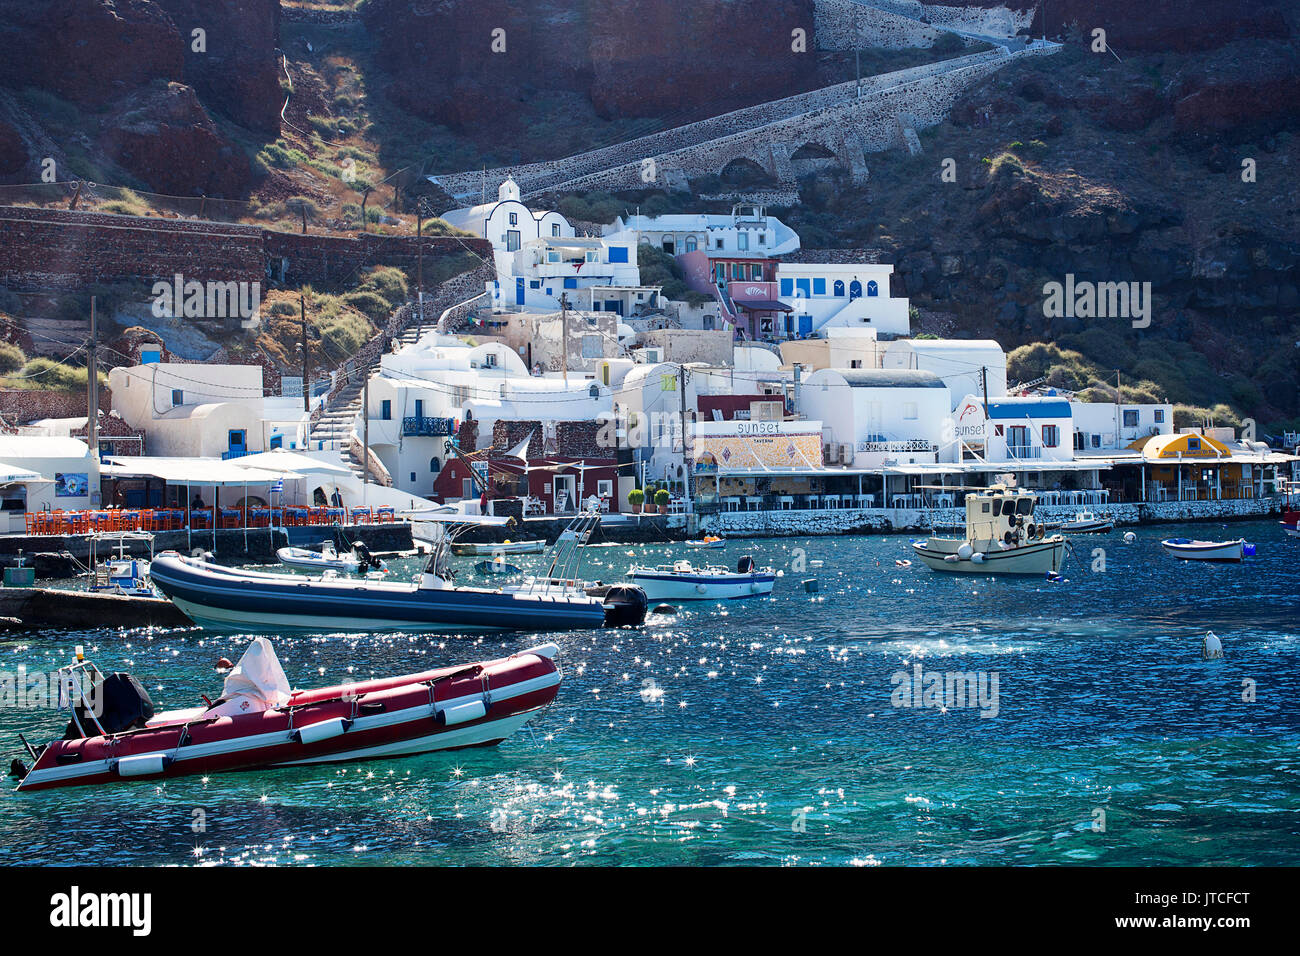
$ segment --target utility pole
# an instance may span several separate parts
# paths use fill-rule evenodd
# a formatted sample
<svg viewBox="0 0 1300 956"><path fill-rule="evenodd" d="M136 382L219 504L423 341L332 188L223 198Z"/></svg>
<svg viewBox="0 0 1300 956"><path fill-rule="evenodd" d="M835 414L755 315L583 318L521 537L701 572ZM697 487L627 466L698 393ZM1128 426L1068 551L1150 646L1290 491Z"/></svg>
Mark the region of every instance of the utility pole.
<svg viewBox="0 0 1300 956"><path fill-rule="evenodd" d="M986 417L986 428L989 415L989 408L987 388L987 366L981 366L981 386L984 409Z"/></svg>
<svg viewBox="0 0 1300 956"><path fill-rule="evenodd" d="M424 323L423 302L422 256L423 248L422 221L425 203L424 198L422 197L417 200L417 282L418 322L419 332L422 336Z"/></svg>
<svg viewBox="0 0 1300 956"><path fill-rule="evenodd" d="M89 447L93 456L98 460L98 408L97 353L97 307L96 296L91 296L90 335L87 364L88 392L88 429L87 434Z"/></svg>
<svg viewBox="0 0 1300 956"><path fill-rule="evenodd" d="M683 481L683 498L686 503L687 510L691 511L690 494L690 484L691 464L689 460L688 443L688 418L685 389L687 370L686 363L680 363L679 385L682 425Z"/></svg>
<svg viewBox="0 0 1300 956"><path fill-rule="evenodd" d="M310 413L310 400L309 361L307 326L305 307L305 296L300 293L301 335L302 368L304 411Z"/></svg>
<svg viewBox="0 0 1300 956"><path fill-rule="evenodd" d="M568 327L567 314L568 306L567 293L562 293L561 298L562 313L561 318L562 323L561 348L563 359L563 370L564 382L567 387L568 381Z"/></svg>
<svg viewBox="0 0 1300 956"><path fill-rule="evenodd" d="M363 415L363 475L363 506L367 504L369 476L370 469L369 460L370 451L369 438L369 418L368 414L369 404L369 375L364 379L362 411Z"/></svg>

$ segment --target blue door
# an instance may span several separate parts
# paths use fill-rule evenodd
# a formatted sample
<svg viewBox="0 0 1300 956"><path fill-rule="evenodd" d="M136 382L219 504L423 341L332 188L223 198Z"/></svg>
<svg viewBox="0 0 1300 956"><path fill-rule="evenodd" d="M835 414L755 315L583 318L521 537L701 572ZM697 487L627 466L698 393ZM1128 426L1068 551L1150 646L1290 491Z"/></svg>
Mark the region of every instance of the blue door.
<svg viewBox="0 0 1300 956"><path fill-rule="evenodd" d="M801 336L810 335L812 330L811 323L811 316L807 315L800 315L798 318L798 331Z"/></svg>
<svg viewBox="0 0 1300 956"><path fill-rule="evenodd" d="M525 280L522 278L517 278L516 283L516 304L521 306L525 304L525 299L526 295L525 288Z"/></svg>
<svg viewBox="0 0 1300 956"><path fill-rule="evenodd" d="M225 458L234 458L241 457L247 454L246 431L242 430L230 430L228 433L228 450Z"/></svg>

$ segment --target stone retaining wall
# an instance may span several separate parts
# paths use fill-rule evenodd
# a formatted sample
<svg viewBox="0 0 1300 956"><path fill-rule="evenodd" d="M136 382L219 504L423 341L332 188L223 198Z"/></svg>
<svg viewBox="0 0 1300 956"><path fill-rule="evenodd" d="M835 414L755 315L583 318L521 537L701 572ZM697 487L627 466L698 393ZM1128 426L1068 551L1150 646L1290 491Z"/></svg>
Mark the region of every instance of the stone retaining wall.
<svg viewBox="0 0 1300 956"><path fill-rule="evenodd" d="M810 509L802 510L747 512L724 512L699 516L700 533L711 531L729 537L769 537L853 534L883 534L901 532L929 532L932 521L943 527L961 527L966 519L962 509L941 509L930 511L906 509ZM1282 498L1273 498L1218 501L1196 501L1108 505L1095 511L1110 515L1118 526L1205 521L1254 520L1282 513ZM1036 511L1036 517L1049 523L1070 520L1081 510L1078 506L1041 506Z"/></svg>

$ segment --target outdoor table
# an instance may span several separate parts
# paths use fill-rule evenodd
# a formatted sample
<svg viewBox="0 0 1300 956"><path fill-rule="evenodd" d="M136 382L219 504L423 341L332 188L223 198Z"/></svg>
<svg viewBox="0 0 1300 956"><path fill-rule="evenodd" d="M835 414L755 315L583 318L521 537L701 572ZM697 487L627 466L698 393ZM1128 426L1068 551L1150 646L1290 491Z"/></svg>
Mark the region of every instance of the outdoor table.
<svg viewBox="0 0 1300 956"><path fill-rule="evenodd" d="M396 519L396 513L394 508L384 507L376 509L375 515L378 522L394 522Z"/></svg>
<svg viewBox="0 0 1300 956"><path fill-rule="evenodd" d="M326 511L326 523L342 523L346 516L346 511L342 508L328 508Z"/></svg>
<svg viewBox="0 0 1300 956"><path fill-rule="evenodd" d="M745 496L744 499L746 506L746 510L760 510L762 505L762 498L758 496Z"/></svg>
<svg viewBox="0 0 1300 956"><path fill-rule="evenodd" d="M722 498L722 499L727 511L737 511L740 507L740 498L730 496Z"/></svg>
<svg viewBox="0 0 1300 956"><path fill-rule="evenodd" d="M253 508L248 511L249 521L249 527L269 527L271 514L269 509L265 508Z"/></svg>
<svg viewBox="0 0 1300 956"><path fill-rule="evenodd" d="M793 496L787 495L782 495L777 498L781 510L792 510L794 506L794 500Z"/></svg>
<svg viewBox="0 0 1300 956"><path fill-rule="evenodd" d="M242 516L240 511L236 509L221 508L220 513L220 526L223 528L239 528Z"/></svg>
<svg viewBox="0 0 1300 956"><path fill-rule="evenodd" d="M356 525L372 523L372 510L368 507L355 507L350 510L352 524Z"/></svg>
<svg viewBox="0 0 1300 956"><path fill-rule="evenodd" d="M213 513L212 509L195 509L190 511L190 525L191 529L211 529L213 524Z"/></svg>

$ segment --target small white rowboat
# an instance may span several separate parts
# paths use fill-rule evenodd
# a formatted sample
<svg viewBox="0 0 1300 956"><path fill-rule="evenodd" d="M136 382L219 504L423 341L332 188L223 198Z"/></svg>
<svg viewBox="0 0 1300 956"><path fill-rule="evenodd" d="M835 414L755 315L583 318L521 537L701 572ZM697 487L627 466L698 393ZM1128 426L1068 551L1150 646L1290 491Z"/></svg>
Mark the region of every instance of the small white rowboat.
<svg viewBox="0 0 1300 956"><path fill-rule="evenodd" d="M1167 553L1182 559L1224 562L1239 562L1243 560L1245 545L1245 539L1216 542L1179 538L1162 540L1161 544Z"/></svg>

